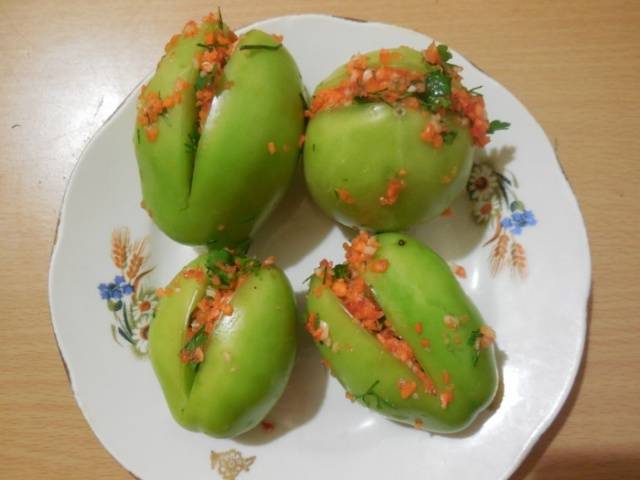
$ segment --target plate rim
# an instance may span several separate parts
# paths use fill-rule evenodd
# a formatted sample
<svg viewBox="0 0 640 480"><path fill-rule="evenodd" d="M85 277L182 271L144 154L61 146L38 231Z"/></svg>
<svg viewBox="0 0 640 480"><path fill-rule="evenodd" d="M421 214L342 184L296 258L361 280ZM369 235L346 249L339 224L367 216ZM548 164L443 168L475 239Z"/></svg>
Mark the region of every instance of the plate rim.
<svg viewBox="0 0 640 480"><path fill-rule="evenodd" d="M575 238L582 237L586 264L588 274L580 288L580 303L584 304L580 320L579 337L570 372L555 403L546 416L533 431L519 453L505 471L503 479L511 477L529 455L533 448L558 417L576 384L576 380L584 362L586 341L590 319L593 271L589 237L579 201L559 158L556 147L545 130L537 119L517 96L483 69L454 48L454 53L466 61L511 98L528 114L542 133L551 148L551 152L570 194L568 198L578 214L579 223ZM66 359L54 312L53 273L57 266L61 239L65 232L65 223L68 206L67 198L70 190L77 180L79 166L84 161L88 149L120 112L153 72L150 72L137 83L101 125L84 144L67 180L61 200L49 258L47 281L47 295L49 310L49 318L58 353L62 362L69 385L76 403L91 431L100 444L123 469L135 478L140 478L129 470L103 441L94 428L77 393L72 371ZM412 34L418 34L433 39L429 34L394 24L336 15L317 13L304 13L270 17L240 26L235 31L244 32L275 21L292 20L301 18L316 19L338 22L362 24L379 27L389 27Z"/></svg>

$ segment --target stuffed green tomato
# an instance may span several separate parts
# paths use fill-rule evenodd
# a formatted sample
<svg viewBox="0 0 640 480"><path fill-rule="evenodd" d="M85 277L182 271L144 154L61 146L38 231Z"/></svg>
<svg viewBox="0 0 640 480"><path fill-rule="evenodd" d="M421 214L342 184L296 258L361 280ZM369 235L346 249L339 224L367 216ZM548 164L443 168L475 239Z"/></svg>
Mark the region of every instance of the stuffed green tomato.
<svg viewBox="0 0 640 480"><path fill-rule="evenodd" d="M392 419L434 432L451 433L465 429L480 412L488 406L496 394L498 378L494 349L495 332L483 320L452 274L446 262L430 249L406 234L384 233L373 237L362 232L349 244L345 244L346 263L334 266L325 259L313 274L307 299L308 314L306 328L318 347L325 363L346 389L348 397Z"/></svg>
<svg viewBox="0 0 640 480"><path fill-rule="evenodd" d="M143 206L160 229L175 241L188 244L208 244L215 247L235 245L248 239L272 211L287 189L297 163L300 139L304 128L304 103L303 88L296 64L277 36L254 30L237 37L216 15L210 14L199 23L188 22L181 33L171 39L152 79L143 87L139 99L134 141L142 188Z"/></svg>
<svg viewBox="0 0 640 480"><path fill-rule="evenodd" d="M355 56L345 65L340 67L316 87L307 115L310 119L307 128L304 152L304 169L307 185L314 200L329 216L348 226L357 226L376 231L396 231L433 218L442 213L465 187L472 165L473 145L483 147L489 140L488 134L509 125L500 121L487 122L483 95L463 87L460 75L461 68L449 63L451 56L446 46L432 44L424 53L407 47L377 51Z"/></svg>
<svg viewBox="0 0 640 480"><path fill-rule="evenodd" d="M160 299L149 333L150 359L173 417L183 427L218 437L233 437L251 429L263 419L283 392L293 365L296 348L296 312L292 290L286 277L273 263L272 256L262 262L224 250L214 250L199 257L184 268L167 287L158 291Z"/></svg>

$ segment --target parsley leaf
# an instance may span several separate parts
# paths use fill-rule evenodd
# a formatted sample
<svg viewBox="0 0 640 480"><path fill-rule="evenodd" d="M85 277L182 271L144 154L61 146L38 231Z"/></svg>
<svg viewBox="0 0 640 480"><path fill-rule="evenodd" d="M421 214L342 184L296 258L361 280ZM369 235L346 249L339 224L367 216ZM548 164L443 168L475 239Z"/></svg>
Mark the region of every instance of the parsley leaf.
<svg viewBox="0 0 640 480"><path fill-rule="evenodd" d="M234 258L232 254L228 251L224 249L220 249L218 250L213 250L209 252L207 260L207 265L212 264L216 264L220 262L231 266L234 262Z"/></svg>
<svg viewBox="0 0 640 480"><path fill-rule="evenodd" d="M426 90L423 98L425 106L431 111L434 112L442 108L447 108L451 106L451 79L445 72L438 70L433 70L427 77L425 82L426 86Z"/></svg>
<svg viewBox="0 0 640 480"><path fill-rule="evenodd" d="M221 30L223 30L224 26L224 24L221 10L219 6L218 6L217 10L218 16L218 28Z"/></svg>
<svg viewBox="0 0 640 480"><path fill-rule="evenodd" d="M280 43L276 45L250 44L246 44L239 47L239 50L277 50L281 48L282 44Z"/></svg>
<svg viewBox="0 0 640 480"><path fill-rule="evenodd" d="M240 268L242 272L247 273L256 273L260 268L260 263L253 258L247 257L238 258Z"/></svg>
<svg viewBox="0 0 640 480"><path fill-rule="evenodd" d="M468 340L467 344L473 348L472 355L472 363L475 368L479 360L480 354L479 350L476 349L475 346L477 339L483 336L480 330L478 329L472 331Z"/></svg>
<svg viewBox="0 0 640 480"><path fill-rule="evenodd" d="M210 74L205 76L201 76L199 75L195 83L195 90L198 91L203 89L211 81L212 77Z"/></svg>
<svg viewBox="0 0 640 480"><path fill-rule="evenodd" d="M186 148L188 153L195 155L197 151L200 135L197 131L193 131L195 132L190 133L187 138L187 142L184 144Z"/></svg>
<svg viewBox="0 0 640 480"><path fill-rule="evenodd" d="M480 330L473 330L470 335L469 340L468 338L467 344L470 346L475 346L475 343L478 338L482 336Z"/></svg>
<svg viewBox="0 0 640 480"><path fill-rule="evenodd" d="M442 137L445 144L452 144L455 139L457 135L457 132L451 131L447 131L442 133Z"/></svg>
<svg viewBox="0 0 640 480"><path fill-rule="evenodd" d="M205 331L204 327L201 327L195 335L185 344L184 349L190 351L194 350L205 342L208 337L207 333Z"/></svg>
<svg viewBox="0 0 640 480"><path fill-rule="evenodd" d="M206 266L211 276L215 275L219 278L221 283L226 286L230 285L232 279L229 274L222 269L219 265L222 264L232 265L234 262L234 256L226 250L213 250L209 252L206 262Z"/></svg>
<svg viewBox="0 0 640 480"><path fill-rule="evenodd" d="M348 272L349 274L348 268L346 264L338 264L333 268L335 278L339 279L343 279L348 277Z"/></svg>
<svg viewBox="0 0 640 480"><path fill-rule="evenodd" d="M375 408L379 410L383 407L391 409L395 408L394 406L379 395L375 390L376 386L381 382L377 379L369 388L367 391L360 395L354 395L354 399L360 400L362 403L368 407L373 407L373 402L370 401L371 398L375 402Z"/></svg>
<svg viewBox="0 0 640 480"><path fill-rule="evenodd" d="M437 46L437 50L440 58L443 63L447 62L452 58L452 54L448 51L448 46L443 44L441 44Z"/></svg>
<svg viewBox="0 0 640 480"><path fill-rule="evenodd" d="M488 134L492 134L500 130L506 130L512 125L508 122L504 122L499 120L494 120L490 122L489 128L487 131Z"/></svg>

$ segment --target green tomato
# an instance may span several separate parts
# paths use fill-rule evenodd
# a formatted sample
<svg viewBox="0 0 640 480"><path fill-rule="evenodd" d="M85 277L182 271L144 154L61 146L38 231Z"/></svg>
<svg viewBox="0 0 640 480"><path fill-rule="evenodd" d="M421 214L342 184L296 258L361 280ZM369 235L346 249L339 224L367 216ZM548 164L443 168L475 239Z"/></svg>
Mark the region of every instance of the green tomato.
<svg viewBox="0 0 640 480"><path fill-rule="evenodd" d="M221 316L210 335L202 343L204 360L197 364L182 362L180 355L187 343L186 334L192 312L211 286L212 271L208 266L210 254L205 254L190 263L174 278L167 288L168 295L160 299L149 333L150 359L173 417L185 428L218 437L233 437L253 428L263 419L281 395L286 385L293 365L296 348L296 310L291 286L282 271L275 266L263 267L257 263L249 270L245 281L238 286L231 298L233 313ZM206 272L203 278L187 278L186 271Z"/></svg>
<svg viewBox="0 0 640 480"><path fill-rule="evenodd" d="M304 128L304 105L303 88L297 67L289 52L270 35L255 29L241 36L223 71L222 78L215 80L221 90L214 98L208 118L199 133L196 93L202 79L194 57L205 52L203 44L207 32L229 31L225 25L221 31L217 24L204 23L196 35L189 37L182 36L160 61L156 72L146 88L145 92L158 92L163 100L174 92L177 78L187 82L181 102L166 110L156 121L157 137L151 142L141 124L136 125L134 140L145 208L159 228L170 237L181 243L220 246L236 245L251 237L277 205L288 187L297 163L300 136ZM275 148L275 152L270 151L270 142Z"/></svg>
<svg viewBox="0 0 640 480"><path fill-rule="evenodd" d="M425 109L415 110L392 106L382 102L354 103L350 105L319 112L312 117L307 128L304 152L304 168L306 181L312 197L325 213L346 226L357 226L377 231L390 231L406 229L417 223L427 221L441 214L464 189L472 164L472 141L469 128L462 123L459 116L450 113L441 118L448 130L456 135L452 141L435 148L420 138L432 114ZM407 47L390 50L393 59L390 66L427 74L435 68L425 62L420 52ZM343 65L316 88L316 93L323 89L335 87L349 75ZM404 185L394 204L384 204L381 199L394 179L403 181ZM380 52L367 53L369 67L380 67ZM339 191L347 191L350 197L347 202L340 196ZM407 172L405 176L398 176L401 171Z"/></svg>
<svg viewBox="0 0 640 480"><path fill-rule="evenodd" d="M369 408L400 422L422 426L428 431L448 433L460 431L467 427L481 411L489 405L497 392L498 376L493 344L478 346L487 329L480 314L466 295L442 258L415 239L403 234L385 233L376 236L380 246L371 261L386 259L389 267L383 273L377 273L368 268L363 277L396 334L409 344L419 364L435 385L435 391L428 392L414 371L385 348L375 335L366 330L347 310L331 289L322 286L323 279L314 275L307 298L309 314L315 316L317 322L326 322L327 339L315 341L321 354L328 362L333 373L353 398ZM402 383L416 383L416 391L407 397L402 394Z"/></svg>

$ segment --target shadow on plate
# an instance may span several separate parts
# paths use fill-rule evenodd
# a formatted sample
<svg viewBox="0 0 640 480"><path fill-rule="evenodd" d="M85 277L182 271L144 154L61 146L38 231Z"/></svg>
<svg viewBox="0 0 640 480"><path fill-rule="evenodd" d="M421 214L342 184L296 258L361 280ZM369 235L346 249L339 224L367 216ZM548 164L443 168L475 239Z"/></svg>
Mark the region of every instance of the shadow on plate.
<svg viewBox="0 0 640 480"><path fill-rule="evenodd" d="M329 218L321 213L314 204L307 190L301 165L299 165L293 178L291 186L280 204L255 236L250 253L262 259L274 254L278 260L278 265L283 269L296 264L302 259L329 234L335 224Z"/></svg>
<svg viewBox="0 0 640 480"><path fill-rule="evenodd" d="M555 478L568 478L583 479L585 470L593 472L593 478L624 478L624 475L616 475L616 472L624 472L639 471L640 465L636 454L635 459L624 458L624 454L614 454L602 449L585 453L579 456L570 451L570 458L559 460L557 452L555 461L540 462L550 445L564 426L575 405L582 389L587 361L589 354L589 332L591 327L593 294L594 287L592 283L587 306L587 315L584 351L576 377L570 393L554 421L533 447L518 469L513 473L512 480L523 480L527 478L551 478L555 474ZM631 470L635 461L636 470ZM575 468L579 464L580 468Z"/></svg>
<svg viewBox="0 0 640 480"><path fill-rule="evenodd" d="M325 396L328 382L328 372L321 364L318 352L301 324L297 332L298 340L298 351L295 365L288 384L282 396L265 419L265 423L259 425L250 431L235 439L238 443L248 445L259 445L268 443L301 426L314 417L320 409ZM270 424L269 428L265 428L266 424Z"/></svg>
<svg viewBox="0 0 640 480"><path fill-rule="evenodd" d="M479 224L474 221L472 215L473 203L464 191L454 202L451 207L452 215L446 218L440 217L430 222L415 226L408 232L423 241L448 261L464 258L480 245L485 235L489 223ZM515 147L510 146L487 150L479 150L475 153L474 162L480 163L489 162L497 172L503 173L506 165L515 158Z"/></svg>

